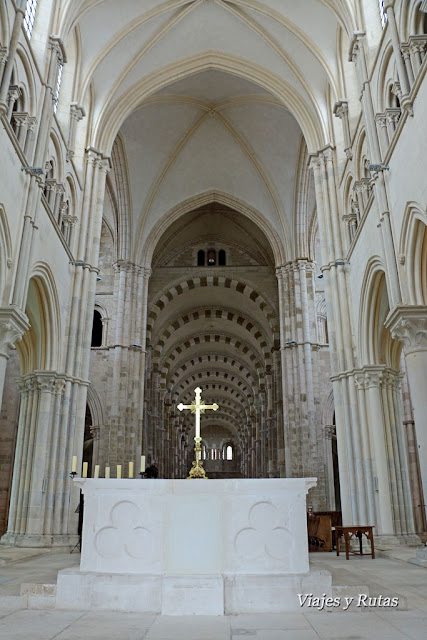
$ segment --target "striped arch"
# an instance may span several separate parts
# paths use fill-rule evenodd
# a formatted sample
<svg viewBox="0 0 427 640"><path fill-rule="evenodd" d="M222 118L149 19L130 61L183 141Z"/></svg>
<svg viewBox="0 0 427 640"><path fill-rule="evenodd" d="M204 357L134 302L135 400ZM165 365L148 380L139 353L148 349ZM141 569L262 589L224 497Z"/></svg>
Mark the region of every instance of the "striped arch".
<svg viewBox="0 0 427 640"><path fill-rule="evenodd" d="M256 353L249 344L237 337L221 334L206 333L204 334L198 334L188 337L186 340L175 347L165 356L160 366L162 373L162 378L166 378L171 367L175 360L188 349L203 344L222 344L233 347L233 349L240 352L249 358L256 370L260 381L260 388L265 387L264 369Z"/></svg>
<svg viewBox="0 0 427 640"><path fill-rule="evenodd" d="M219 363L236 371L240 372L241 375L245 377L250 385L258 390L258 380L254 371L248 368L246 364L237 358L224 354L205 354L200 356L196 356L189 361L181 363L171 370L168 380L169 384L168 386L174 386L182 374L186 372L187 374L194 368L200 367L201 364L207 366Z"/></svg>
<svg viewBox="0 0 427 640"><path fill-rule="evenodd" d="M204 397L208 397L208 394L211 390L213 398L216 391L221 391L228 395L230 398L234 398L244 406L249 408L253 403L248 401L248 398L241 393L241 391L230 385L214 382L204 382L203 387ZM192 402L194 398L194 389L192 386L180 395L178 390L175 391L174 396L176 402L181 401L184 403Z"/></svg>
<svg viewBox="0 0 427 640"><path fill-rule="evenodd" d="M211 415L209 421L206 416L203 423L204 429L208 429L211 426L219 425L224 427L230 430L235 437L240 440L240 436L239 431L240 427L239 425L239 421L234 418L228 414L219 414L219 411L216 411L214 419Z"/></svg>
<svg viewBox="0 0 427 640"><path fill-rule="evenodd" d="M234 323L252 335L255 340L259 343L259 348L266 362L271 365L271 353L272 349L266 340L261 327L237 311L229 308L211 307L200 307L196 311L187 313L176 318L172 321L167 328L163 330L153 347L153 364L158 365L161 358L163 349L166 344L168 339L177 331L189 323L201 320L221 320Z"/></svg>
<svg viewBox="0 0 427 640"><path fill-rule="evenodd" d="M243 378L233 373L226 371L216 371L212 372L211 369L205 368L207 369L199 369L190 375L184 376L180 379L175 387L170 391L174 392L176 388L179 393L184 392L187 387L193 384L201 384L199 380L216 380L232 384L239 388L241 392L245 394L247 398L253 397L254 393L252 389Z"/></svg>
<svg viewBox="0 0 427 640"><path fill-rule="evenodd" d="M238 280L219 275L209 275L201 277L195 277L183 280L181 279L172 284L168 289L163 291L150 305L148 314L147 325L147 345L151 344L153 328L160 314L168 303L190 290L209 286L226 288L230 289L234 292L244 295L253 301L268 319L272 332L273 340L279 344L280 334L277 314L274 312L273 307L269 302L248 283L243 281L242 279Z"/></svg>

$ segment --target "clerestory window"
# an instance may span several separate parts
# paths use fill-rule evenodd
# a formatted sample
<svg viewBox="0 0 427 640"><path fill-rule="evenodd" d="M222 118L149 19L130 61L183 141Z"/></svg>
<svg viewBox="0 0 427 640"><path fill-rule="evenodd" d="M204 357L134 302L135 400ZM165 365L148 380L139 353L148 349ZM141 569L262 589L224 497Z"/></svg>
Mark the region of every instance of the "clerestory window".
<svg viewBox="0 0 427 640"><path fill-rule="evenodd" d="M379 8L381 23L383 30L385 26L387 21L387 15L384 9L384 0L378 0L379 4Z"/></svg>
<svg viewBox="0 0 427 640"><path fill-rule="evenodd" d="M62 78L62 74L63 66L61 63L59 66L58 72L57 81L55 92L54 105L54 112L56 113L58 106L59 96Z"/></svg>
<svg viewBox="0 0 427 640"><path fill-rule="evenodd" d="M24 18L24 27L26 32L29 39L31 39L32 32L34 24L35 16L37 5L38 0L27 0L25 13Z"/></svg>

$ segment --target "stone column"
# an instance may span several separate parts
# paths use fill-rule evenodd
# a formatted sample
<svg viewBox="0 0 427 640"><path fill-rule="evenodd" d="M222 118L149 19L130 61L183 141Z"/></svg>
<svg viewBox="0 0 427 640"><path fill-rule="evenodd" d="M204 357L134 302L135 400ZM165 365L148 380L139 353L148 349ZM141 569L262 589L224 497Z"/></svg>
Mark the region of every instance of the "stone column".
<svg viewBox="0 0 427 640"><path fill-rule="evenodd" d="M394 55L396 61L399 79L403 93L401 103L403 108L405 108L405 98L409 94L410 90L407 74L404 62L401 54L399 37L394 10L395 0L384 3L384 10L387 14L388 21L392 43Z"/></svg>
<svg viewBox="0 0 427 640"><path fill-rule="evenodd" d="M6 118L10 121L12 117L13 108L15 103L21 95L21 89L16 85L11 85L7 92L7 100L6 104L7 112ZM1 109L1 103L0 106Z"/></svg>
<svg viewBox="0 0 427 640"><path fill-rule="evenodd" d="M336 438L335 427L332 425L324 425L325 445L327 469L327 484L329 503L328 508L333 511L336 510L335 495L334 470L333 465L332 444L332 440Z"/></svg>
<svg viewBox="0 0 427 640"><path fill-rule="evenodd" d="M410 306L398 305L389 315L385 325L390 329L392 337L403 343L414 415L422 486L425 498L427 494L427 432L425 416L426 385L427 375L427 306Z"/></svg>
<svg viewBox="0 0 427 640"><path fill-rule="evenodd" d="M7 59L2 77L0 89L0 115L7 111L6 98L12 75L16 52L26 8L26 0L17 0L15 3L15 15Z"/></svg>
<svg viewBox="0 0 427 640"><path fill-rule="evenodd" d="M21 402L8 528L7 532L2 539L4 543L20 546L42 547L53 545L65 546L74 543L76 536L70 535L61 535L62 532L55 529L55 510L62 509L64 497L57 479L69 473L69 468L64 468L63 449L61 445L60 418L61 397L65 386L65 379L52 371L37 371L23 377L20 384L21 392Z"/></svg>
<svg viewBox="0 0 427 640"><path fill-rule="evenodd" d="M25 148L25 144L27 135L27 131L29 122L29 116L28 112L15 112L13 115L13 119L16 126L16 136L19 144L22 150Z"/></svg>
<svg viewBox="0 0 427 640"><path fill-rule="evenodd" d="M75 143L77 124L80 121L86 116L85 108L77 103L74 102L70 104L70 116L69 133L66 156L67 160L71 160L74 156L75 150Z"/></svg>
<svg viewBox="0 0 427 640"><path fill-rule="evenodd" d="M3 76L4 68L7 61L8 55L8 50L6 46L0 46L0 87L1 85L1 80Z"/></svg>
<svg viewBox="0 0 427 640"><path fill-rule="evenodd" d="M342 122L344 138L344 143L345 147L344 150L348 159L352 160L353 155L351 149L351 136L349 120L348 104L348 100L341 99L334 104L333 110L333 114L341 120Z"/></svg>

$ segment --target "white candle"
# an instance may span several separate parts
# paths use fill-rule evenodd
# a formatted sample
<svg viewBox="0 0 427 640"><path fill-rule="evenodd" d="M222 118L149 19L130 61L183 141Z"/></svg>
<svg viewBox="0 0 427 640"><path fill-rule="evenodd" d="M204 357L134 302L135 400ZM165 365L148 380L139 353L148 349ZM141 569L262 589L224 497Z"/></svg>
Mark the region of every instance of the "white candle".
<svg viewBox="0 0 427 640"><path fill-rule="evenodd" d="M200 414L198 411L196 414L195 437L198 438L200 437Z"/></svg>
<svg viewBox="0 0 427 640"><path fill-rule="evenodd" d="M129 462L129 478L133 478L134 476L134 464L133 462Z"/></svg>
<svg viewBox="0 0 427 640"><path fill-rule="evenodd" d="M83 467L82 476L83 478L87 478L88 468L88 462L83 462Z"/></svg>
<svg viewBox="0 0 427 640"><path fill-rule="evenodd" d="M117 471L116 475L117 479L121 479L121 465L117 465Z"/></svg>
<svg viewBox="0 0 427 640"><path fill-rule="evenodd" d="M141 463L140 470L143 474L145 471L145 457L143 454L141 457Z"/></svg>
<svg viewBox="0 0 427 640"><path fill-rule="evenodd" d="M108 466L106 467L105 468L105 478L108 479L110 478L110 467Z"/></svg>
<svg viewBox="0 0 427 640"><path fill-rule="evenodd" d="M72 472L75 473L77 472L77 456L73 456L72 459Z"/></svg>
<svg viewBox="0 0 427 640"><path fill-rule="evenodd" d="M99 465L95 465L94 478L99 478L99 471L100 467Z"/></svg>

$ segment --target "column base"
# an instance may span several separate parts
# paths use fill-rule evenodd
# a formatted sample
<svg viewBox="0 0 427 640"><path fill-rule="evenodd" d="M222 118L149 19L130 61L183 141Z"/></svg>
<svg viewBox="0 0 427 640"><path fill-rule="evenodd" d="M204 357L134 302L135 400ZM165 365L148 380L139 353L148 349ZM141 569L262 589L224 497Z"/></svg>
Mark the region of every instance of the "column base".
<svg viewBox="0 0 427 640"><path fill-rule="evenodd" d="M7 532L1 537L0 542L1 545L18 547L33 548L64 548L68 550L76 545L79 541L79 535L63 534L20 534L11 532Z"/></svg>
<svg viewBox="0 0 427 640"><path fill-rule="evenodd" d="M408 560L409 563L414 564L425 567L427 568L427 546L423 546L423 547L418 548L416 552L416 556Z"/></svg>
<svg viewBox="0 0 427 640"><path fill-rule="evenodd" d="M387 547L410 546L419 546L421 542L420 538L414 533L392 534L382 534L376 535L374 530L374 545L380 547Z"/></svg>

